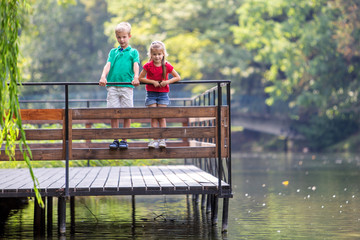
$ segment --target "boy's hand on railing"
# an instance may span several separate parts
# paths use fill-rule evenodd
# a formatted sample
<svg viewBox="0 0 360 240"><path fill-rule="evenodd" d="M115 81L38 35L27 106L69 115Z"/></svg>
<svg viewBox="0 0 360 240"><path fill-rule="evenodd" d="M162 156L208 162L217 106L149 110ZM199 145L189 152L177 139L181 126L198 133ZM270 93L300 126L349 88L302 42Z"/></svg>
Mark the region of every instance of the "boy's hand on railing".
<svg viewBox="0 0 360 240"><path fill-rule="evenodd" d="M138 77L134 77L133 82L132 80L132 85L136 87L140 85L140 81L139 81Z"/></svg>
<svg viewBox="0 0 360 240"><path fill-rule="evenodd" d="M105 77L101 77L101 79L99 81L99 85L102 86L106 86L107 81Z"/></svg>

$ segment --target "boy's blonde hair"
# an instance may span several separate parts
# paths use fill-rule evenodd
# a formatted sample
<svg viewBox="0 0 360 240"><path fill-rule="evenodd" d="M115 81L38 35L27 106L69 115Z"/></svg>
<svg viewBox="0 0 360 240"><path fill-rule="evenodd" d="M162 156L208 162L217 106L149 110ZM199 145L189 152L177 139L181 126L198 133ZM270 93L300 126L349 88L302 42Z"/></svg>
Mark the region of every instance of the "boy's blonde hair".
<svg viewBox="0 0 360 240"><path fill-rule="evenodd" d="M164 56L161 63L162 65L162 69L163 71L162 76L163 80L166 80L166 64L165 66L166 61L166 57L168 56L165 45L163 42L159 41L155 41L151 43L147 54L149 58L149 61L151 61L151 54L153 49L161 49L163 52Z"/></svg>
<svg viewBox="0 0 360 240"><path fill-rule="evenodd" d="M131 24L127 22L122 22L118 24L115 28L115 32L128 32L126 33L131 34Z"/></svg>

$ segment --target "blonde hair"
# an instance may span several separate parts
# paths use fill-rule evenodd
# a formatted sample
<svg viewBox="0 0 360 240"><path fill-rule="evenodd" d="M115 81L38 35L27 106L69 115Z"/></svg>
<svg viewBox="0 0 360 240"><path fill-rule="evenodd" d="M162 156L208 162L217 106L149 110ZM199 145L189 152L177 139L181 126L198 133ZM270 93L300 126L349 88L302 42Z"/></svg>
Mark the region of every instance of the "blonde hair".
<svg viewBox="0 0 360 240"><path fill-rule="evenodd" d="M115 28L115 32L128 32L126 33L131 34L131 24L127 22L122 22L118 24Z"/></svg>
<svg viewBox="0 0 360 240"><path fill-rule="evenodd" d="M163 80L166 80L166 64L165 66L166 61L166 57L168 56L165 45L163 42L159 41L155 41L151 43L147 54L149 58L149 61L151 61L151 54L153 49L159 49L163 51L164 56L161 62L162 68L162 72L163 70L162 76Z"/></svg>

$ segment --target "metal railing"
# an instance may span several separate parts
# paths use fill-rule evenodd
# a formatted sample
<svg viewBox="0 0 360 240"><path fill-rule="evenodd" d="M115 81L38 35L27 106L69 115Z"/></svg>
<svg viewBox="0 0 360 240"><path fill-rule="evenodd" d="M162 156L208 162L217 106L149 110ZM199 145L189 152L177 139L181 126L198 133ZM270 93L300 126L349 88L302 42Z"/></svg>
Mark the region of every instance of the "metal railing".
<svg viewBox="0 0 360 240"><path fill-rule="evenodd" d="M221 125L221 108L225 99L229 110L228 114L229 116L228 123L229 133L231 133L231 124L230 118L231 114L230 110L231 108L230 80L193 80L191 81L182 81L174 83L176 84L215 84L215 86L201 94L191 98L178 98L173 100L183 101L185 106L189 102L191 106L217 106L217 134L218 138L216 140L218 141L217 148L217 164L212 165L210 160L210 164L198 164L200 168L218 177L219 195L220 197L224 197L222 193L222 179L230 185L230 189L232 188L231 175L231 134L228 137L228 143L229 155L226 161L226 173L224 170L222 155L222 147L220 143L222 142ZM23 100L19 102L63 102L65 110L65 154L66 158L65 173L65 195L69 197L69 102L86 102L88 107L90 107L90 102L105 101L101 99L93 99L81 100L77 99L71 100L69 98L69 87L74 86L87 86L91 85L98 86L98 82L30 82L21 84L24 86L64 86L64 100ZM129 83L108 83L108 85L129 85ZM223 89L226 87L225 92Z"/></svg>

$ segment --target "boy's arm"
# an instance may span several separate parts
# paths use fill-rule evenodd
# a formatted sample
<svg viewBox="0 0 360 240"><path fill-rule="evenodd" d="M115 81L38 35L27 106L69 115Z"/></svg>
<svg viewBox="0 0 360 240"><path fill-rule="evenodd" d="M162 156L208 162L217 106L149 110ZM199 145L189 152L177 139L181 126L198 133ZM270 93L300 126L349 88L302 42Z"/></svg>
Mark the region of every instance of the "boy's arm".
<svg viewBox="0 0 360 240"><path fill-rule="evenodd" d="M101 75L101 77L99 81L99 85L102 86L106 86L107 80L106 78L110 70L111 64L110 62L107 62L103 69L103 71Z"/></svg>
<svg viewBox="0 0 360 240"><path fill-rule="evenodd" d="M134 86L138 86L140 85L139 78L139 66L138 62L134 62L133 67L134 74L134 78L132 82L133 87Z"/></svg>
<svg viewBox="0 0 360 240"><path fill-rule="evenodd" d="M164 87L169 84L171 84L181 80L181 78L179 74L174 70L176 69L173 69L171 73L173 76L174 77L168 80L164 81L163 81L159 84L163 87Z"/></svg>

